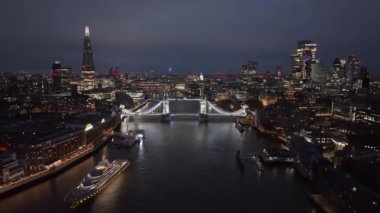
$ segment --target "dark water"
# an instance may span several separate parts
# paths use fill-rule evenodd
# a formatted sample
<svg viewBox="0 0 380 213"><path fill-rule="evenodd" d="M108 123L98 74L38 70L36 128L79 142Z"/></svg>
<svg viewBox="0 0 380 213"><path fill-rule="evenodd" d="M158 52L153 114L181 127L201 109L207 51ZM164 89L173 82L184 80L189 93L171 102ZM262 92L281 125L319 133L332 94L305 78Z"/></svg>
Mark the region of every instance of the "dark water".
<svg viewBox="0 0 380 213"><path fill-rule="evenodd" d="M308 185L289 167L266 167L260 174L248 160L244 160L244 170L239 169L235 157L236 150L241 150L242 155L252 153L260 150L264 147L278 147L278 143L269 138L257 136L254 131L249 131L242 134L228 121L201 124L194 120L178 120L167 123L146 119L136 119L127 123L129 128L145 129L146 140L130 149L117 149L111 143L89 158L61 174L42 183L0 200L0 213L17 212L116 212L230 212L309 212L314 211L307 197L309 189ZM93 200L86 203L77 209L71 210L64 205L63 198L71 189L77 185L86 174L103 156L113 159L129 159L132 165L114 182ZM127 125L123 122L121 129L125 132ZM180 108L185 106L176 106Z"/></svg>

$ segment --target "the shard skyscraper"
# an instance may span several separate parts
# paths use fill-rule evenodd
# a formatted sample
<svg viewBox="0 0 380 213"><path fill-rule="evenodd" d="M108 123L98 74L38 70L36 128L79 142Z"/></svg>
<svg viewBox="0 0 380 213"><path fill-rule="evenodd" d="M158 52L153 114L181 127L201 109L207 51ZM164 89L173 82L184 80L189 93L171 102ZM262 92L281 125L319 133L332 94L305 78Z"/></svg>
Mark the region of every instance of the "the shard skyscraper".
<svg viewBox="0 0 380 213"><path fill-rule="evenodd" d="M82 72L82 90L89 90L95 88L96 82L96 75L94 63L93 54L91 44L89 28L90 27L86 26L85 29L84 47L83 51Z"/></svg>

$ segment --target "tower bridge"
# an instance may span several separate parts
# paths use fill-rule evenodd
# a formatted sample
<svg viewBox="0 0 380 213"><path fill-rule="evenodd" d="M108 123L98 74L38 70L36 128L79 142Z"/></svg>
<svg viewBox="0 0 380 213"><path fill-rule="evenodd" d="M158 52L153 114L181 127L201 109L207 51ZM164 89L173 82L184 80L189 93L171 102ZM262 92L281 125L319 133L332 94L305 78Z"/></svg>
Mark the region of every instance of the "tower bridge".
<svg viewBox="0 0 380 213"><path fill-rule="evenodd" d="M208 101L206 97L197 98L197 99L191 98L193 99L179 98L175 99L173 98L169 98L166 94L161 101L160 99L157 103L150 107L147 105L135 111L126 109L122 109L122 117L131 116L131 117L138 116L161 116L162 119L166 121L170 121L171 117L180 116L192 116L196 117L201 121L207 121L209 116L227 117L231 117L246 116L246 108L244 108L231 112L225 110L219 107L215 104L209 101ZM195 101L199 102L200 109L198 113L172 113L170 110L170 104L168 104L172 101ZM153 102L153 100L150 101Z"/></svg>

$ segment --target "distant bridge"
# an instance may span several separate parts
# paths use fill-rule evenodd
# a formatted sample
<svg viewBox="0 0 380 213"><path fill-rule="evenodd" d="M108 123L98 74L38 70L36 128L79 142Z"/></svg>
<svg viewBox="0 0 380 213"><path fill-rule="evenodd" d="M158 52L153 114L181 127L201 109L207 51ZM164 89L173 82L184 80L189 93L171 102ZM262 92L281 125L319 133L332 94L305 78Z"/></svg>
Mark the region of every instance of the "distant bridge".
<svg viewBox="0 0 380 213"><path fill-rule="evenodd" d="M193 99L181 98L177 99L165 97L156 104L146 109L143 107L139 107L138 110L134 110L122 109L122 117L129 116L171 116L196 116L200 117L200 116L204 118L208 116L214 116L231 117L246 116L246 108L244 108L231 112L225 110L219 107L215 104L209 101L204 97L196 99L192 98ZM172 101L178 101L198 101L200 105L200 111L197 113L170 113L169 102Z"/></svg>

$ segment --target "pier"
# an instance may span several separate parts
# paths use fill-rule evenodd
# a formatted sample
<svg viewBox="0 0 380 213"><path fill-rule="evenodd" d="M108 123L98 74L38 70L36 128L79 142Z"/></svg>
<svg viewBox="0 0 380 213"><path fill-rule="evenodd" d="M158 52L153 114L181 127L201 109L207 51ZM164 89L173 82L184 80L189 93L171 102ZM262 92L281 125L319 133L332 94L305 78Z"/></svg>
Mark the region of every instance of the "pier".
<svg viewBox="0 0 380 213"><path fill-rule="evenodd" d="M262 159L264 163L293 163L294 161L294 160L289 150L281 149L263 149L262 154Z"/></svg>

